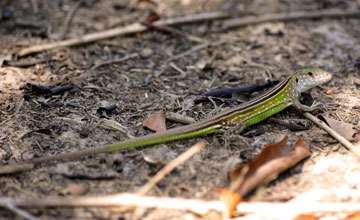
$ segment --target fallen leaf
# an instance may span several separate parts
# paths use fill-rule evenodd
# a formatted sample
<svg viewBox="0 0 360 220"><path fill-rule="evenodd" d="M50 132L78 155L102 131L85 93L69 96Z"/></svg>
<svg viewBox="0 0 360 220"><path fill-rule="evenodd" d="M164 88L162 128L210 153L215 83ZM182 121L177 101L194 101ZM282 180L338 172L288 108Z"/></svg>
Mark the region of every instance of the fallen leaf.
<svg viewBox="0 0 360 220"><path fill-rule="evenodd" d="M333 91L332 89L328 89L328 91L327 89L325 93L328 95L330 95L334 92Z"/></svg>
<svg viewBox="0 0 360 220"><path fill-rule="evenodd" d="M238 193L231 192L225 189L221 189L220 192L220 200L224 202L226 208L225 208L222 219L228 219L232 217L232 214L234 210L235 210L238 203L241 202L241 198Z"/></svg>
<svg viewBox="0 0 360 220"><path fill-rule="evenodd" d="M201 70L205 69L206 65L207 65L207 61L205 59L201 59L197 62L195 63L197 64L195 64L197 68Z"/></svg>
<svg viewBox="0 0 360 220"><path fill-rule="evenodd" d="M64 196L67 195L78 196L86 194L88 191L88 187L84 185L78 184L73 184L68 187L59 191L59 194Z"/></svg>
<svg viewBox="0 0 360 220"><path fill-rule="evenodd" d="M300 214L296 216L293 220L316 220L319 218L317 217L313 214Z"/></svg>
<svg viewBox="0 0 360 220"><path fill-rule="evenodd" d="M280 173L293 166L305 158L311 155L309 148L309 144L301 139L296 142L294 147L294 151L290 152L289 148L286 145L288 138L286 134L279 142L265 146L259 155L256 156L250 163L239 166L230 173L231 185L228 190L221 190L221 199L225 204L226 207L223 216L225 218L230 218L238 203L243 200L244 196L253 190L257 187L265 184L276 178Z"/></svg>
<svg viewBox="0 0 360 220"><path fill-rule="evenodd" d="M250 169L247 171L243 180L239 186L235 191L242 197L243 197L247 194L253 190L258 186L268 182L277 177L277 175L284 171L293 166L305 158L311 155L309 151L309 144L301 139L299 139L295 144L294 151L291 153L289 149L286 145L288 138L286 134L279 142L265 146L259 155L255 157L256 158L246 165L242 165L235 169L230 173L231 182L235 181L239 174L241 174L242 169L247 165Z"/></svg>
<svg viewBox="0 0 360 220"><path fill-rule="evenodd" d="M354 130L354 125L351 124L343 121L339 121L331 118L320 115L320 116L317 117L322 120L328 124L329 126L346 139L350 141L354 140L353 139L353 137L356 132L355 128Z"/></svg>
<svg viewBox="0 0 360 220"><path fill-rule="evenodd" d="M165 117L163 111L160 111L154 114L149 117L145 118L145 119L143 122L143 127L146 127L154 131L158 132L162 132L166 130Z"/></svg>
<svg viewBox="0 0 360 220"><path fill-rule="evenodd" d="M142 155L144 160L144 161L150 164L157 165L166 165L167 163L167 161L161 160L156 160L151 157L148 156L144 154Z"/></svg>
<svg viewBox="0 0 360 220"><path fill-rule="evenodd" d="M360 214L353 214L355 215L351 215L345 218L344 220L360 220Z"/></svg>

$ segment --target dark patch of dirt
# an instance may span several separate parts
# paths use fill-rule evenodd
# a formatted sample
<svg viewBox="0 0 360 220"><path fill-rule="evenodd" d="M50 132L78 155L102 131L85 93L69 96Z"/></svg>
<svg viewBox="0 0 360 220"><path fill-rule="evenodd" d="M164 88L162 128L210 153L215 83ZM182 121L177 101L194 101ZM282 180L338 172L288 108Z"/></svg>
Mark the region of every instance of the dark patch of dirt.
<svg viewBox="0 0 360 220"><path fill-rule="evenodd" d="M123 132L103 129L98 126L103 117L117 122L126 128L131 136L141 136L152 132L140 127L144 118L160 110L182 114L200 120L214 114L215 107L210 103L194 105L192 101L202 93L223 87L236 87L283 78L296 70L308 67L320 67L333 72L333 81L312 91L313 95L329 105L321 112L331 117L351 123L359 128L360 104L360 21L356 19L321 19L266 23L228 30L222 30L218 21L176 26L178 30L209 41L226 40L224 44L199 50L172 62L184 72L179 72L169 65L168 59L192 48L198 44L185 38L152 30L142 33L118 37L80 46L44 52L18 59L22 61L47 59L45 62L25 67L0 67L0 157L3 164L113 143L128 138ZM241 141L231 142L226 146L224 136L217 135L178 141L159 145L94 156L68 161L59 161L43 164L31 171L0 177L0 191L2 196L11 197L25 196L39 198L59 195L59 191L77 182L89 188L87 195L99 195L126 192L134 193L163 166L146 163L143 155L162 157L157 160L170 161L201 139L208 141L207 147L167 176L157 185L158 191L153 190L148 194L166 196L209 200L217 198L216 188L227 186L225 165L235 158L244 163L255 157L264 145L280 139L283 134L288 133L291 145L300 137L310 143L313 154L310 158L283 174L266 189L261 200L280 201L301 196L316 201L359 201L360 169L356 160L341 146L315 125L308 131L293 132L271 122L265 121L246 130ZM0 63L20 48L56 40L62 30L63 21L75 1L39 1L39 11L34 13L30 1L2 1L0 20ZM80 8L75 15L67 38L146 20L150 7L163 17L173 17L218 10L227 2L222 0L200 1L177 0L173 1L141 1L137 7L133 1L94 1L89 5ZM329 8L340 8L347 9L356 7L356 1L327 0L319 1L272 1L245 1L238 4L234 11L242 15L297 11L311 11ZM57 209L33 209L27 211L44 219L115 218L130 219L133 212L129 210ZM28 93L20 88L26 83L40 84L50 86L73 85L73 89L57 95ZM186 217L202 218L178 211L154 210L146 212L146 219L182 219ZM86 180L65 178L62 173L115 176L112 180ZM95 64L126 56L135 53L141 55L122 62L102 66L93 70ZM306 119L290 108L274 116L283 119ZM117 109L110 113L99 114L98 108L117 104ZM13 218L14 214L1 209L0 218ZM251 137L249 132L263 130L261 136ZM113 157L119 161L107 166L106 159ZM167 122L167 128L182 126L178 123ZM283 35L269 35L266 30L275 33L281 31ZM121 5L131 5L136 9L124 9ZM331 88L334 94L326 95L324 91ZM29 95L31 100L24 100L23 94Z"/></svg>

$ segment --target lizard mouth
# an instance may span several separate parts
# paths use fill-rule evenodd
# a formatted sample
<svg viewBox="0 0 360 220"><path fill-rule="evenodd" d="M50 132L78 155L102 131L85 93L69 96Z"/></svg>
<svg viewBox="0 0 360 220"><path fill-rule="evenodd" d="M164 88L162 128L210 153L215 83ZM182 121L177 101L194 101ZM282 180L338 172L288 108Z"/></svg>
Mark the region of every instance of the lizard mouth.
<svg viewBox="0 0 360 220"><path fill-rule="evenodd" d="M301 104L308 106L311 106L314 101L314 99L311 94L310 92L301 92L301 95L299 100Z"/></svg>

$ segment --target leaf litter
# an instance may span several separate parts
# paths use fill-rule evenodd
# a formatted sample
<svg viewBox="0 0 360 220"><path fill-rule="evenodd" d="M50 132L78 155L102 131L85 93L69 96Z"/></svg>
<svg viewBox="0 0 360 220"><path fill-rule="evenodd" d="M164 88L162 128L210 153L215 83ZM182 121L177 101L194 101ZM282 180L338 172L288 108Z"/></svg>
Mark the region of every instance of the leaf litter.
<svg viewBox="0 0 360 220"><path fill-rule="evenodd" d="M2 141L8 143L13 153L10 162L21 161L26 154L41 156L90 147L125 139L126 135L96 127L88 137L79 137L79 126L56 118L61 117L82 119L87 117L87 111L96 112L103 100L116 104L119 112L109 115L110 119L129 129L134 136L142 136L141 119L160 109L177 112L198 120L208 117L213 108L212 104L187 105L185 101L214 88L224 88L263 82L267 79L280 79L297 69L312 65L330 68L335 80L329 84L333 88L339 88L330 98L340 104L337 108L348 117L346 121L354 125L359 123L359 103L359 71L356 64L360 54L352 45L359 45L358 19L321 19L310 21L274 22L241 28L226 32L218 28L217 22L195 25L181 25L176 28L182 31L206 38L212 41L225 39L226 43L216 47L207 45L200 50L190 50L197 46L185 39L179 39L154 31L112 39L113 44L95 43L47 53L51 60L61 52L66 59L25 68L6 67L1 69L0 77L7 81L1 84L1 102L6 102L5 108L0 110L0 118L6 121L1 127ZM265 189L267 193L262 199L271 201L292 197L308 191L315 187L333 189L340 193L332 197L333 201L358 200L357 194L351 193L341 196L340 186L357 191L360 186L356 178L359 169L354 160L330 141L327 134L314 127L310 131L291 132L290 141L300 137L310 142L314 154L305 164L305 172L287 177ZM217 178L229 156L237 155L243 160L253 159L261 147L284 132L282 127L268 121L252 127L251 131L264 130L261 135L254 137L244 135L251 147L243 146L238 143L225 147L221 136L203 137L210 142L209 147L180 167L162 182L159 189L172 196L207 199L215 198L209 191L223 183ZM56 166L62 164L73 164L70 168L76 167L85 174L90 167L78 165L88 160L97 165L92 167L97 173L118 172L123 181L111 181L87 182L91 194L130 192L147 181L146 177L153 173L151 166L144 161L139 149L127 152L118 152L119 157L113 161L103 162L109 155L99 155L71 162L59 162ZM11 177L1 177L0 182L2 196L13 196L41 191L37 196L48 196L58 191L52 189L71 185L74 181L61 177L51 178L49 170L55 167L49 164L39 169ZM110 0L79 10L80 16L75 16L74 25L68 36L76 36L101 27L106 27L107 21L133 15L134 19L143 19L144 10L116 9ZM56 108L44 108L34 101L26 102L21 106L16 98L21 98L19 87L25 83L44 85L63 85L69 82L80 89L75 93L53 97L78 104L74 106L60 106ZM353 7L355 1L342 2L338 1L314 2L304 5L297 1L276 2L272 1L260 1L255 4L240 3L239 8L250 14L265 14L271 12L301 10L315 10L330 7ZM2 55L10 54L16 47L49 40L26 35L26 29L14 28L4 21L0 31L5 44L0 44ZM205 4L201 1L174 1L174 5L158 4L165 6L157 13L164 17L174 17L178 15L217 9L220 1L209 1ZM32 140L20 141L21 134L49 127L55 136L50 139L52 143L43 153ZM101 67L93 72L88 70L93 64L143 51L146 47L153 51L150 57L131 59ZM50 210L40 210L45 218L64 215L82 217L81 214L95 218L97 213L81 210L67 210L55 208ZM61 20L56 17L63 17L66 10L60 9L55 11L45 7L43 15L52 27L61 27ZM164 210L153 210L148 219L169 219L187 214ZM176 155L196 141L187 140L165 144ZM22 10L31 11L30 4L20 4L14 0L16 16L38 19ZM173 62L187 74L183 79L163 62L172 57L178 57ZM282 119L297 118L302 116L290 109L274 117ZM328 38L329 31L352 38L351 42L337 42L339 38ZM162 95L167 91L180 97L175 105ZM210 60L210 68L195 65L203 60ZM184 191L179 190L179 183L185 183L192 190ZM116 218L130 219L129 215L117 212ZM336 110L329 107L325 114L330 116ZM135 107L145 103L151 104L141 110ZM312 33L322 27L327 27L318 35ZM267 34L266 28L272 33L281 32L283 36ZM316 177L312 172L319 160L322 166L316 167ZM38 180L40 171L47 181ZM191 166L195 167L196 176L190 172ZM185 51L192 51L184 56L179 56ZM297 169L291 169L289 174L294 174ZM68 7L68 2L64 1L64 8ZM0 153L3 157L6 152L2 150ZM14 114L17 107L21 110ZM84 22L83 18L93 22Z"/></svg>
<svg viewBox="0 0 360 220"><path fill-rule="evenodd" d="M235 208L237 203L238 203L257 187L262 186L277 178L279 174L290 168L311 155L310 151L310 147L308 143L301 139L298 139L294 146L293 152L292 153L287 145L288 136L284 134L284 137L278 142L265 146L262 150L253 160L246 164L243 164L231 171L230 175L231 183L229 191L224 189L221 192L221 197L227 206L227 217L231 217L232 210Z"/></svg>

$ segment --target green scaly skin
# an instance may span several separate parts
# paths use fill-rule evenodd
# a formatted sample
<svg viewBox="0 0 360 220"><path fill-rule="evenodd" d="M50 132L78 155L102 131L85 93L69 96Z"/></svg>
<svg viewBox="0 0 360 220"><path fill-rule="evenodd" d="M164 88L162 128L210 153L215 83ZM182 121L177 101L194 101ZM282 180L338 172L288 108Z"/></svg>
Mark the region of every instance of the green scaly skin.
<svg viewBox="0 0 360 220"><path fill-rule="evenodd" d="M303 105L299 102L301 93L329 81L332 77L330 73L317 68L313 68L297 72L289 76L277 85L264 94L246 103L234 107L219 113L211 118L189 125L167 130L166 132L152 134L124 141L109 145L82 150L51 156L39 158L29 162L21 164L11 165L0 167L0 174L17 172L31 169L36 165L40 163L57 160L67 159L100 153L111 152L126 149L145 146L199 136L217 133L224 133L228 130L238 128L237 132L240 133L243 129L252 125L258 123L290 106L294 106L301 111L311 111L319 106L320 103L314 103L311 107Z"/></svg>

